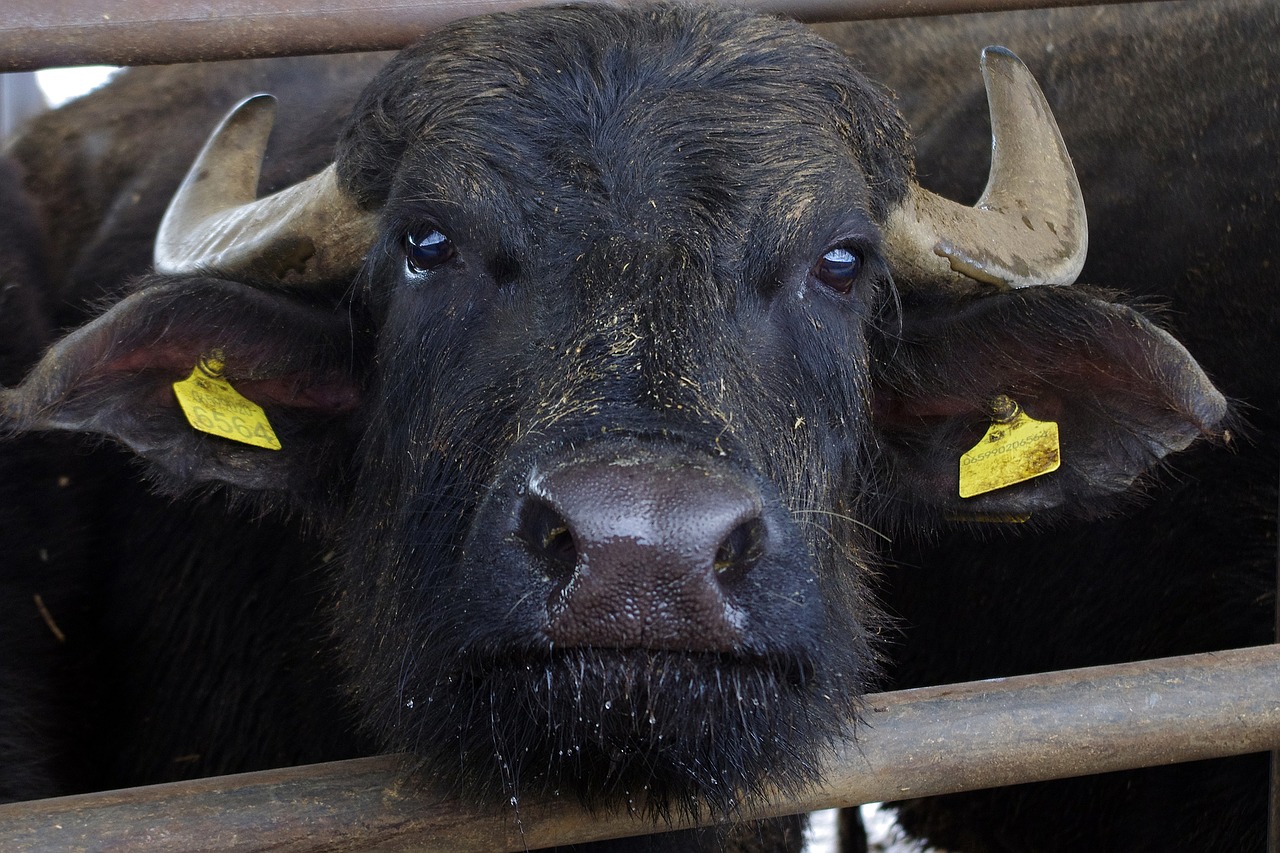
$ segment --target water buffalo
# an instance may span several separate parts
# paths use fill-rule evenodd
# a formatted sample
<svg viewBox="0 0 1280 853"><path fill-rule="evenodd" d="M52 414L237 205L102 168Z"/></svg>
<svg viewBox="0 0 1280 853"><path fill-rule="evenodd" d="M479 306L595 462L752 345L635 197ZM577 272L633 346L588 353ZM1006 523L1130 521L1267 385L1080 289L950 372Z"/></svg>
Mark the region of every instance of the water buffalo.
<svg viewBox="0 0 1280 853"><path fill-rule="evenodd" d="M891 684L914 686L1271 643L1275 626L1277 473L1280 385L1270 361L1280 330L1274 283L1280 264L1280 201L1275 190L1275 163L1280 162L1280 9L1273 3L1240 0L1220 3L1174 3L836 26L824 29L895 90L916 135L918 171L954 199L972 198L983 189L966 172L985 163L981 92L962 77L970 56L985 43L1005 43L1038 71L1074 159L1090 215L1090 253L1081 280L1121 289L1154 309L1229 397L1239 402L1242 421L1228 446L1205 445L1179 457L1136 509L1099 523L1064 526L1032 536L988 524L982 531L942 529L924 542L897 535L883 593L887 608L901 618L902 634L890 646ZM1259 755L910 803L900 817L909 828L946 850L1262 851L1266 836L1267 759Z"/></svg>
<svg viewBox="0 0 1280 853"><path fill-rule="evenodd" d="M306 60L133 73L36 125L14 146L46 232L56 322L84 323L56 342L0 405L15 432L72 431L111 437L137 455L156 495L140 487L117 449L99 448L105 472L87 561L84 637L64 646L86 656L84 690L71 696L90 785L120 785L390 750L415 751L436 778L464 795L502 802L556 790L593 804L628 801L647 813L733 809L769 785L791 790L814 783L823 744L847 729L878 669L884 621L869 589L884 528L932 526L946 515L1094 515L1165 456L1221 429L1227 404L1184 348L1149 319L1101 291L1070 285L1084 260L1086 230L1078 184L1048 108L1025 68L1006 50L984 56L998 153L982 205L966 208L928 192L916 181L907 126L888 98L834 47L801 26L734 10L665 6L538 9L465 21L432 35L365 80L364 60ZM1058 428L1059 444L1038 450L1039 476L961 499L959 460L1000 418L1001 401ZM254 97L226 118L183 178L209 114L258 89L275 90L286 114L265 159L265 198L255 198L273 102Z"/></svg>
<svg viewBox="0 0 1280 853"><path fill-rule="evenodd" d="M64 700L80 681L76 667L40 615L41 611L66 613L68 629L79 626L68 612L84 594L79 573L61 567L82 567L87 543L80 534L84 513L93 511L81 488L80 456L66 435L30 435L8 440L0 449L0 480L16 489L0 506L0 626L0 768L0 802L56 792L79 779L74 763L68 763L63 749L69 729L74 727L74 711ZM6 384L16 384L53 338L49 295L44 287L44 262L35 211L23 189L21 172L16 164L0 156L0 205L9 214L0 221L0 374ZM52 534L48 521L59 518L62 535Z"/></svg>

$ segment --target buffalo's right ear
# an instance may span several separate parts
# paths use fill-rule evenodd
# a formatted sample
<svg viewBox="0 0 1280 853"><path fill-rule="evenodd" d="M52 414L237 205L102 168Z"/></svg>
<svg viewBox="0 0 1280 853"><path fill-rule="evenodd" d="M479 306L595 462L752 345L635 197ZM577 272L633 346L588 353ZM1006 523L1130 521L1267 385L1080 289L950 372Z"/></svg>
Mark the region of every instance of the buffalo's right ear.
<svg viewBox="0 0 1280 853"><path fill-rule="evenodd" d="M211 278L156 278L97 318L54 344L20 386L0 392L0 412L13 430L76 430L114 437L154 464L162 487L171 492L182 492L200 483L221 482L252 491L285 493L306 503L348 464L351 429L349 423L361 400L361 335L347 307ZM172 386L216 353L225 364L224 377L238 393L262 408L282 447L278 450L260 448L196 430L181 409Z"/></svg>

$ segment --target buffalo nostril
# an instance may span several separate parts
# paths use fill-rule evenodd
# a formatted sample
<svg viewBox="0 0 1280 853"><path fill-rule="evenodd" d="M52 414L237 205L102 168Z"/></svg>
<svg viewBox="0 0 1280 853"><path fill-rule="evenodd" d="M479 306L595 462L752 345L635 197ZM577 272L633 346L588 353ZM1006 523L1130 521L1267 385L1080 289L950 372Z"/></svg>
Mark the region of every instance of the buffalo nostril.
<svg viewBox="0 0 1280 853"><path fill-rule="evenodd" d="M721 541L714 557L714 570L718 579L722 584L731 583L741 578L763 554L764 550L765 533L762 519L757 516L737 524Z"/></svg>
<svg viewBox="0 0 1280 853"><path fill-rule="evenodd" d="M558 511L542 500L530 499L524 504L518 530L520 538L524 541L528 550L542 561L550 579L565 583L571 578L578 560L578 546L568 522Z"/></svg>

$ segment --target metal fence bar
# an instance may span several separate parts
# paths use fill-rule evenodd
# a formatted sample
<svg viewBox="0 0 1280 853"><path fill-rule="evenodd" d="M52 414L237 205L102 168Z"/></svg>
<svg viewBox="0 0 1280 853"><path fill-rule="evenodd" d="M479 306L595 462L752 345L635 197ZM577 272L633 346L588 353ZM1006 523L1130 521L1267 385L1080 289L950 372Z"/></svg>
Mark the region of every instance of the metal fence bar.
<svg viewBox="0 0 1280 853"><path fill-rule="evenodd" d="M128 65L172 63L237 58L396 49L453 20L477 14L534 5L545 0L203 0L130 0L126 3L97 0L6 0L0 22L0 71L32 70L45 67L90 64ZM742 5L811 21L917 16L1093 4L1108 0L737 0Z"/></svg>
<svg viewBox="0 0 1280 853"><path fill-rule="evenodd" d="M859 738L838 745L824 771L824 787L798 798L777 797L747 814L767 816L1267 750L1280 747L1280 646L1248 649L868 696ZM652 826L622 814L585 814L573 801L551 798L521 800L519 807L485 810L447 797L414 772L413 760L401 755L0 806L0 850L9 851L292 851L406 851L456 853L523 850L654 831Z"/></svg>

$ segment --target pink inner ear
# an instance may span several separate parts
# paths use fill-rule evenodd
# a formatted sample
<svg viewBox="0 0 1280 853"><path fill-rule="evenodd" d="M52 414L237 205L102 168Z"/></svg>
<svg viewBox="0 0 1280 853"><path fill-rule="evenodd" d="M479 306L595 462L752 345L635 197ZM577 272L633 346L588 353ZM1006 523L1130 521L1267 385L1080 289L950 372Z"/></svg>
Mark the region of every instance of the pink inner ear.
<svg viewBox="0 0 1280 853"><path fill-rule="evenodd" d="M93 372L102 374L131 373L154 370L170 373L183 373L182 379L195 367L199 357L195 350L170 344L158 344L153 346L126 351L111 359Z"/></svg>
<svg viewBox="0 0 1280 853"><path fill-rule="evenodd" d="M317 377L298 372L257 379L237 378L233 369L227 379L239 393L259 405L320 411L332 414L345 414L358 407L361 397L360 390L350 377L336 370ZM199 359L199 350L178 346L161 344L127 352L103 365L101 373L149 373L171 377L170 383L185 379L195 367ZM171 394L165 394L170 401L177 404Z"/></svg>
<svg viewBox="0 0 1280 853"><path fill-rule="evenodd" d="M941 396L928 399L908 399L892 393L878 392L873 395L872 406L872 418L883 425L898 424L921 420L966 416L971 416L977 408L973 402L959 397L947 397Z"/></svg>
<svg viewBox="0 0 1280 853"><path fill-rule="evenodd" d="M317 379L299 374L295 374L256 380L232 380L233 387L247 398L262 405L269 405L325 411L332 414L345 414L356 409L360 401L360 389L347 377L336 372Z"/></svg>
<svg viewBox="0 0 1280 853"><path fill-rule="evenodd" d="M988 414L987 407L991 401L978 394L971 398L949 395L942 395L921 399L904 398L895 394L880 392L875 395L872 405L873 418L883 426L890 428L896 425L906 425L932 420L981 418ZM1009 394L1031 417L1041 420L1059 420L1066 407L1062 394L1046 394L1043 387L1033 391L1011 384L997 388L989 394L992 399L998 394ZM1095 387L1102 388L1107 384L1099 381Z"/></svg>

